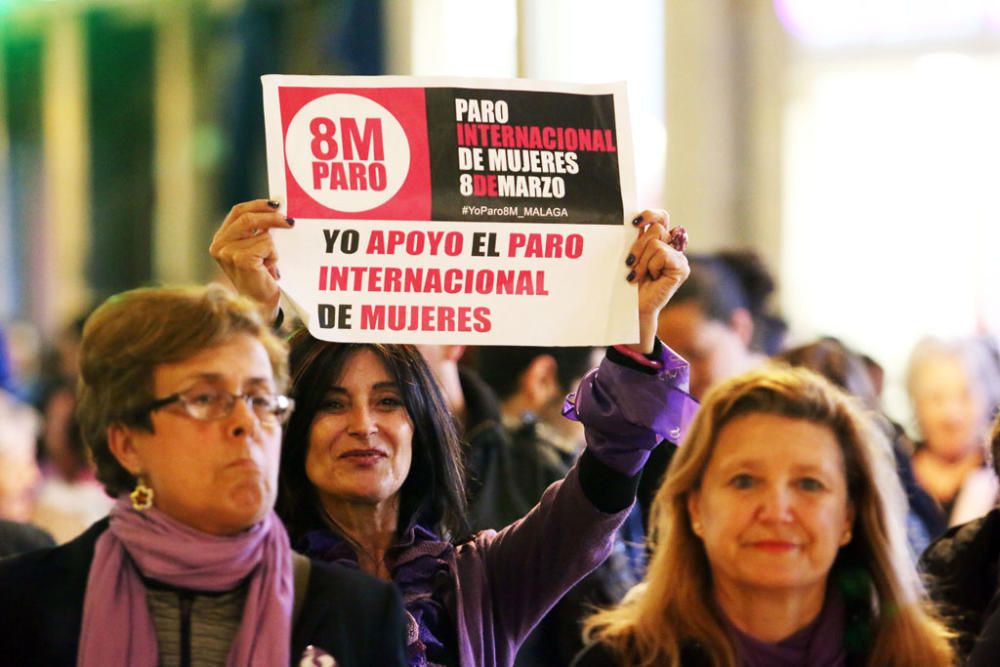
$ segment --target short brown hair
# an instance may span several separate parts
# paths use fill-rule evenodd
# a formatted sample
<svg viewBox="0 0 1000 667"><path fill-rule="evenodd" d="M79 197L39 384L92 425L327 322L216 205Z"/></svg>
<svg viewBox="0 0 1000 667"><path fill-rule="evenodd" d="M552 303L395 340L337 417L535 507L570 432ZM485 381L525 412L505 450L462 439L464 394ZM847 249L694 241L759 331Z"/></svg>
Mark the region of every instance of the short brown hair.
<svg viewBox="0 0 1000 667"><path fill-rule="evenodd" d="M142 288L111 296L89 317L84 327L80 355L80 377L77 389L77 413L83 438L96 465L98 478L109 495L116 496L134 486L135 478L120 465L109 449L107 428L116 423L152 431L152 419L141 411L154 400L153 391L154 370L159 365L183 361L203 350L222 344L236 334L247 334L261 342L268 354L278 390L284 392L288 382L287 346L271 332L258 313L256 304L216 284L206 287Z"/></svg>

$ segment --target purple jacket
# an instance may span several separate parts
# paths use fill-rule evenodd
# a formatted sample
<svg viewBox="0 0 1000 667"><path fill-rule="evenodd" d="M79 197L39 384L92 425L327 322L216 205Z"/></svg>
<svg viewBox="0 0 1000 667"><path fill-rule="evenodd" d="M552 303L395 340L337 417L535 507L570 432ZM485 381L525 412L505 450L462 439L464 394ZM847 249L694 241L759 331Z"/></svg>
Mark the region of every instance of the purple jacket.
<svg viewBox="0 0 1000 667"><path fill-rule="evenodd" d="M462 667L507 667L513 663L519 645L545 613L576 583L600 564L609 554L614 534L631 508L614 513L603 513L584 495L579 461L563 480L548 487L540 501L525 517L499 531L480 531L469 541L455 546L453 571L455 591L453 615L457 623L458 651ZM576 396L577 417L585 426L589 451L597 460L626 477L637 476L650 451L664 438L678 440L698 405L687 393L688 365L668 348L657 343L656 357L665 365L659 373L627 366L623 356L611 354L582 381Z"/></svg>
<svg viewBox="0 0 1000 667"><path fill-rule="evenodd" d="M532 629L561 597L609 555L615 533L631 509L641 468L653 448L665 438L677 442L698 405L687 393L688 364L658 342L655 356L664 366L659 373L611 349L602 364L584 378L576 394L575 415L586 427L587 449L564 479L552 484L526 516L498 531L488 529L452 546L420 526L409 533L407 540L393 549L391 570L411 617L408 645L441 639L422 635L425 629L436 626L436 614L444 612L453 620L457 655L461 667L508 667L513 664L517 649ZM314 557L357 564L353 550L327 530L308 534L304 551Z"/></svg>

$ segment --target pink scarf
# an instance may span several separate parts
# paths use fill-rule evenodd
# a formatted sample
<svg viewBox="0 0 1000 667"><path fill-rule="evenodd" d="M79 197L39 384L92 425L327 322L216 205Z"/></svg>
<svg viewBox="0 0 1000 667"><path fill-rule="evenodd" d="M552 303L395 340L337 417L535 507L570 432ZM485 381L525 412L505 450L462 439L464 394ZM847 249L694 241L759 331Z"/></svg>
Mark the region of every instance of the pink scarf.
<svg viewBox="0 0 1000 667"><path fill-rule="evenodd" d="M273 512L246 531L235 536L221 537L200 532L176 521L154 507L142 512L132 509L128 495L121 496L110 512L110 527L98 539L88 577L77 667L120 665L156 667L158 657L155 630L146 602L145 589L140 574L169 585L203 591L227 591L251 577L241 623L227 657L228 666L265 665L269 667L289 664L292 604L294 598L292 559L286 530Z"/></svg>

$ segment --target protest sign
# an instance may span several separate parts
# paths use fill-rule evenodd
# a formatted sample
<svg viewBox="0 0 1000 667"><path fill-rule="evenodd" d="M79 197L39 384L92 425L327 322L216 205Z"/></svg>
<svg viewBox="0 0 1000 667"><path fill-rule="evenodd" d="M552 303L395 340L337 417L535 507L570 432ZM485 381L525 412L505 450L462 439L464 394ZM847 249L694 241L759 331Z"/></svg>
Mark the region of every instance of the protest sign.
<svg viewBox="0 0 1000 667"><path fill-rule="evenodd" d="M280 260L282 292L316 337L336 341L533 345L592 345L633 342L638 338L635 287L626 282L625 255L637 232L623 219L636 213L631 141L624 84L594 85L545 84L520 80L473 80L396 77L318 77L270 75L263 77L269 192L297 222L293 230L272 230Z"/></svg>

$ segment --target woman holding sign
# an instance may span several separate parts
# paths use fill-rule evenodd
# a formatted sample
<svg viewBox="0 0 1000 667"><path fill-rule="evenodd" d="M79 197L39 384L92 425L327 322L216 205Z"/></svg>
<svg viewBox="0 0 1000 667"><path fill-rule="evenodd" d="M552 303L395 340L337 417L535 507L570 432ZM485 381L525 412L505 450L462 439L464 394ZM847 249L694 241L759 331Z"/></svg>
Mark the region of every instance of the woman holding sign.
<svg viewBox="0 0 1000 667"><path fill-rule="evenodd" d="M471 666L512 665L518 646L545 612L574 584L607 557L614 533L631 509L642 468L652 449L665 437L677 438L695 405L686 392L688 364L655 339L658 314L688 274L683 229L668 230L666 213L647 210L632 222L643 230L629 252L627 280L638 284L641 340L637 345L611 347L599 368L586 376L576 394L575 415L586 427L587 448L565 479L552 485L526 517L499 531L488 530L465 538L461 443L426 363L413 346L326 343L302 331L292 337L291 370L298 408L287 429L281 467L279 510L297 548L318 558L350 564L398 584L408 612L410 663ZM267 230L290 226L271 203L261 200L236 206L215 236L211 252L240 291L256 298L271 315L276 312L278 296L276 256Z"/></svg>

